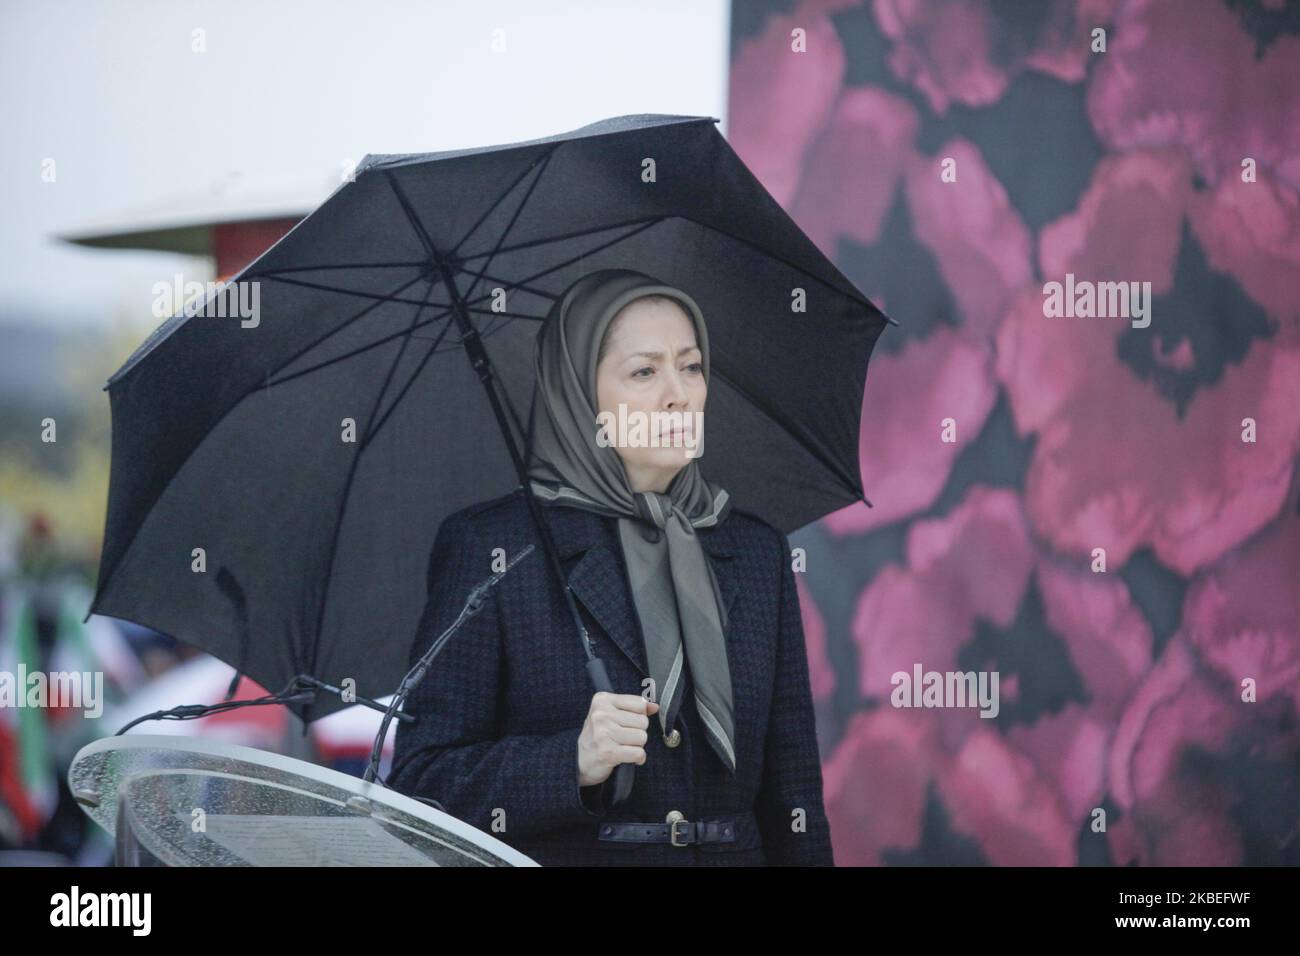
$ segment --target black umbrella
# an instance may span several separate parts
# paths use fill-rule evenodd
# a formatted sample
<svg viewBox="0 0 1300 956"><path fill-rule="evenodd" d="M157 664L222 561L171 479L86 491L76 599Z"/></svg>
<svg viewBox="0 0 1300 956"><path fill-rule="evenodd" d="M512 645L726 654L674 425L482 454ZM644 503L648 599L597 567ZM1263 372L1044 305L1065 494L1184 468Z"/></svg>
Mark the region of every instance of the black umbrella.
<svg viewBox="0 0 1300 956"><path fill-rule="evenodd" d="M534 338L554 299L580 276L605 267L635 268L688 291L704 310L710 337L709 444L700 467L743 507L788 532L863 498L857 460L861 406L869 355L887 319L821 253L750 173L707 117L640 115L614 118L549 138L481 149L365 157L354 176L218 294L162 324L107 383L112 409L112 466L103 553L92 612L134 621L200 647L273 690L304 674L333 685L353 678L358 696L379 697L397 688L424 603L429 548L442 518L454 511L519 487ZM346 706L336 697L291 704L305 721Z"/></svg>

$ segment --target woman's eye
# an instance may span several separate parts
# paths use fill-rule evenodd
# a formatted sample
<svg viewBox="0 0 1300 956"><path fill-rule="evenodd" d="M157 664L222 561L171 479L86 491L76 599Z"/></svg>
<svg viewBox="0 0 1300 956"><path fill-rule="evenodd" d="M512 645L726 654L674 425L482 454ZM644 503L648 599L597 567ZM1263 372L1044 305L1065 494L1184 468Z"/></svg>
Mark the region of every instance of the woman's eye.
<svg viewBox="0 0 1300 956"><path fill-rule="evenodd" d="M652 368L647 366L638 369L633 373L633 377L644 377L640 375L643 372L651 373L654 370Z"/></svg>
<svg viewBox="0 0 1300 956"><path fill-rule="evenodd" d="M688 368L694 371L702 372L702 363L698 362L691 364Z"/></svg>

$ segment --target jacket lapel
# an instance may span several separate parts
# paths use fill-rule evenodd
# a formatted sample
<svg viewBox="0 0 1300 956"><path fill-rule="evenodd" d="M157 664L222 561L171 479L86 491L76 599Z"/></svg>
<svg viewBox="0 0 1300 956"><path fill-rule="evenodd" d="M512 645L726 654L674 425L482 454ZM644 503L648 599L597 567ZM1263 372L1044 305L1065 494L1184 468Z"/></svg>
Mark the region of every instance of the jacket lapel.
<svg viewBox="0 0 1300 956"><path fill-rule="evenodd" d="M581 558L568 575L568 583L574 594L644 679L648 675L643 639L627 580L616 528L606 525L602 516L584 509L546 503L541 510L545 513L562 562L580 553ZM733 564L735 549L731 522L724 521L720 526L697 530L702 546L711 557L720 592L729 617L736 595Z"/></svg>

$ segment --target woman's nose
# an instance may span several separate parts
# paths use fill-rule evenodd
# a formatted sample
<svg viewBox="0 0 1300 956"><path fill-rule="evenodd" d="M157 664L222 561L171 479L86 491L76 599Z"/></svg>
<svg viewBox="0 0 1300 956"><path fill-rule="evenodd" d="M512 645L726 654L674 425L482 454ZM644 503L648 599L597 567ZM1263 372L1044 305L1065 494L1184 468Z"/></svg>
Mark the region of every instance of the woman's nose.
<svg viewBox="0 0 1300 956"><path fill-rule="evenodd" d="M679 407L687 401L688 395L679 372L674 371L665 376L665 390L662 397L664 405L668 407Z"/></svg>

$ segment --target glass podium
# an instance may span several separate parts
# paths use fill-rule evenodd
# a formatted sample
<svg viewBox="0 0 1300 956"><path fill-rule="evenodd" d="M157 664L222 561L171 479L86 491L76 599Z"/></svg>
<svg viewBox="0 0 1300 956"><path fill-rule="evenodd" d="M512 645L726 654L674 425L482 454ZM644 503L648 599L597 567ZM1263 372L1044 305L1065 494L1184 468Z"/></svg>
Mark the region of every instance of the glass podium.
<svg viewBox="0 0 1300 956"><path fill-rule="evenodd" d="M371 782L290 757L222 742L170 736L129 734L97 740L79 750L67 776L75 800L94 821L114 836L118 866L538 866L536 862L495 838L420 801Z"/></svg>

